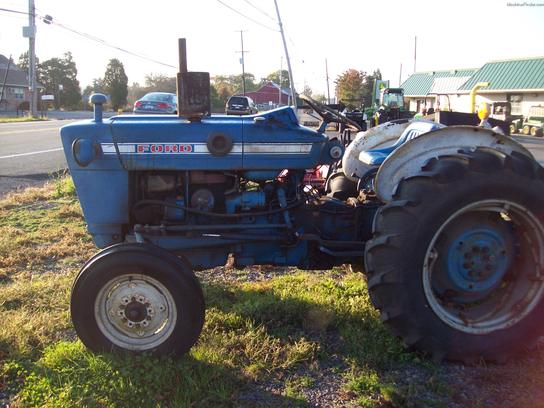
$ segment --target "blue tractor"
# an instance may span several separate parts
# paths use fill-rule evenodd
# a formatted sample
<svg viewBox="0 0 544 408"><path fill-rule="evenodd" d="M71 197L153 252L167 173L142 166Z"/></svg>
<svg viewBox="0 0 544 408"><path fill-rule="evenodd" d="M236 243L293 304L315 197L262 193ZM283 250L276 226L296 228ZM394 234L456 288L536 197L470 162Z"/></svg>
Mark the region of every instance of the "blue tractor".
<svg viewBox="0 0 544 408"><path fill-rule="evenodd" d="M77 334L90 350L185 354L197 340L204 322L205 308L202 290L193 271L224 265L230 256L237 267L260 264L291 266L311 270L350 264L366 273L370 295L385 325L409 346L424 351L436 359L500 361L533 344L544 331L544 172L525 148L497 131L471 126L445 126L432 122L394 121L360 133L347 147L323 132L330 121L356 126L347 118L308 98L308 102L324 121L317 131L301 126L290 106L250 116L209 116L209 75L185 71L182 64L178 80L178 116L120 116L102 119L103 94L93 95L94 119L66 125L61 131L64 151L89 230L97 246L102 249L83 266L72 288L71 315ZM306 184L305 171L324 165L331 166L324 189Z"/></svg>

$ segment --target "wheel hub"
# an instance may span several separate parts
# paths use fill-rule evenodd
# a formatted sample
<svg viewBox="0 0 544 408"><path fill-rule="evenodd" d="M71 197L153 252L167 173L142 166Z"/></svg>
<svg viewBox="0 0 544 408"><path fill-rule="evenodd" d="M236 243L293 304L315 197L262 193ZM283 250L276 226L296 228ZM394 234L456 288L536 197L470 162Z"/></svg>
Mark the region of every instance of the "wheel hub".
<svg viewBox="0 0 544 408"><path fill-rule="evenodd" d="M137 276L124 275L111 281L103 287L97 299L95 310L97 310L97 321L102 331L113 343L128 349L148 349L161 342L173 329L177 317L171 296L167 289L159 282L148 276Z"/></svg>
<svg viewBox="0 0 544 408"><path fill-rule="evenodd" d="M504 200L481 200L463 207L449 217L435 233L428 247L423 264L423 286L428 303L433 311L443 322L456 329L470 334L483 334L511 327L533 310L544 295L544 282L540 266L544 261L541 248L544 248L544 227L531 211L520 204Z"/></svg>
<svg viewBox="0 0 544 408"><path fill-rule="evenodd" d="M448 277L457 289L475 292L482 292L490 290L499 284L510 266L510 259L507 255L507 244L500 232L491 228L481 228L467 231L454 240L447 255L447 265Z"/></svg>

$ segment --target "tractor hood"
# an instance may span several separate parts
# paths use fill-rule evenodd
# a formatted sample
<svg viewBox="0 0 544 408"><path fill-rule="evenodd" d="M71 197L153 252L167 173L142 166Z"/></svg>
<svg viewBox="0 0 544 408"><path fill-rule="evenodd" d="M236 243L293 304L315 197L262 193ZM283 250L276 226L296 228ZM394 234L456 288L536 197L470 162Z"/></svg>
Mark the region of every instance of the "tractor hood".
<svg viewBox="0 0 544 408"><path fill-rule="evenodd" d="M221 115L204 117L200 120L190 120L176 116L158 115L149 116L129 115L118 116L102 121L84 121L64 126L60 131L67 160L71 170L83 169L166 170L216 170L307 169L334 161L329 154L331 147L337 145L337 141L331 141L324 135L300 125L294 112L289 106L259 114L248 116L229 116Z"/></svg>

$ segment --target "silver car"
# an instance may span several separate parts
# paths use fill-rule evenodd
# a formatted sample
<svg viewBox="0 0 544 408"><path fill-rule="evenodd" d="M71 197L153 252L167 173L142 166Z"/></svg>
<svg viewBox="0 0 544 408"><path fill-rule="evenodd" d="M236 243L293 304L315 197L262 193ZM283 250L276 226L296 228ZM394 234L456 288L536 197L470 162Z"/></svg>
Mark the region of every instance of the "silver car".
<svg viewBox="0 0 544 408"><path fill-rule="evenodd" d="M145 95L134 103L133 113L138 114L177 114L177 97L174 93L156 92L152 92Z"/></svg>

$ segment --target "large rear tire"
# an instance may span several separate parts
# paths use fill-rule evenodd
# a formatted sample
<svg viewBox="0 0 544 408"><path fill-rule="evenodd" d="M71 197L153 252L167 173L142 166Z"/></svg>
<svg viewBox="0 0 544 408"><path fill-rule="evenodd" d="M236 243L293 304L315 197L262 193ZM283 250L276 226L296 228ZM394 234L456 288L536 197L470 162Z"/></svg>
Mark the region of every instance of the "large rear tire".
<svg viewBox="0 0 544 408"><path fill-rule="evenodd" d="M72 321L79 337L88 348L97 352L124 351L139 353L148 352L156 355L173 354L181 355L187 352L197 340L204 322L204 302L201 288L188 263L165 250L149 244L118 244L101 251L86 263L77 277L72 289L71 304Z"/></svg>
<svg viewBox="0 0 544 408"><path fill-rule="evenodd" d="M437 361L443 358L471 363L479 359L500 362L532 345L544 332L544 268L544 180L542 168L530 158L517 153L508 156L491 149L478 150L432 160L415 176L401 181L393 201L379 209L374 222L373 239L367 244L365 260L371 299L381 313L381 319L390 330L408 345L428 353Z"/></svg>

